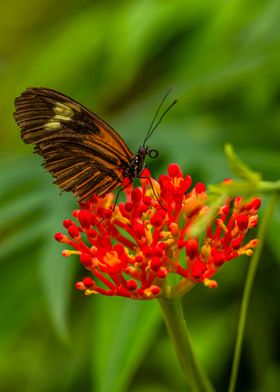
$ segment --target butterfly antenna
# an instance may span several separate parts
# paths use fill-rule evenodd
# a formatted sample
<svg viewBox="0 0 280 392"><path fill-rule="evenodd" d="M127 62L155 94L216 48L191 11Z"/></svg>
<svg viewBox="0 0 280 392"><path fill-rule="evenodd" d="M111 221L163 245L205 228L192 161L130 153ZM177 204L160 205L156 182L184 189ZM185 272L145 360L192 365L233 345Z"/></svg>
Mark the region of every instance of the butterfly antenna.
<svg viewBox="0 0 280 392"><path fill-rule="evenodd" d="M154 125L154 124L160 110L162 106L166 99L173 89L174 88L170 88L166 93L162 99L153 118L143 143L144 145L146 142L150 137L154 131L155 129L159 124L158 122L155 128ZM171 107L169 107L168 110L166 110L164 114L168 113L167 112ZM162 115L160 121L161 121L163 117ZM172 106L175 104L173 102Z"/></svg>
<svg viewBox="0 0 280 392"><path fill-rule="evenodd" d="M145 136L144 145L148 139L149 139L156 129L161 122L164 117L167 113L178 101L176 100L174 100L167 108L162 114L159 119L158 122L154 125L152 129L150 129L146 137Z"/></svg>

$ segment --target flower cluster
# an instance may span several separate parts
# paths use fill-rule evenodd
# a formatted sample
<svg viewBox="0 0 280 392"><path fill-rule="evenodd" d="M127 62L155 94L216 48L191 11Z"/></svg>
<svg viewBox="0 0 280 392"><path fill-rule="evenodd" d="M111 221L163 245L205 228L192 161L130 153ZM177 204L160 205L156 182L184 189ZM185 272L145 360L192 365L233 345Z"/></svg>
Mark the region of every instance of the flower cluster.
<svg viewBox="0 0 280 392"><path fill-rule="evenodd" d="M213 288L218 285L212 278L223 264L243 254L251 255L257 243L256 239L245 242L246 231L257 226L257 213L260 206L260 199L256 198L246 203L241 197L229 198L214 210L210 207L205 186L199 182L191 189L192 177L183 175L178 165L172 163L168 169L168 175L160 175L158 182L146 176L140 180L141 186L135 187L131 184L124 189L126 200L118 205L113 204L114 195L110 193L103 198L96 196L86 203L80 203L80 209L73 212L74 220L67 219L63 223L69 234L59 233L55 235L56 240L75 249L62 251L64 256L79 255L80 262L91 273L75 286L87 294L117 295L136 299L152 299L159 296L170 297L183 294L198 282ZM196 237L193 233L193 227L205 219L205 227Z"/></svg>

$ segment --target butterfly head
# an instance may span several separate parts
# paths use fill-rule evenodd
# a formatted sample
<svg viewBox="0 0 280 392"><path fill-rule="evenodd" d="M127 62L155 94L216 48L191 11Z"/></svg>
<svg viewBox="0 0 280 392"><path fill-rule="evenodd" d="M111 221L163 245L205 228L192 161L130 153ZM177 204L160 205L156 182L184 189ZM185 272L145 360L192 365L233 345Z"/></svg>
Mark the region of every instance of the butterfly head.
<svg viewBox="0 0 280 392"><path fill-rule="evenodd" d="M158 155L158 151L156 150L149 150L148 146L144 144L139 147L139 148L136 154L132 156L131 160L128 164L124 169L123 174L124 177L128 177L132 180L135 178L139 178L145 166L145 159L147 155L153 159L157 157Z"/></svg>
<svg viewBox="0 0 280 392"><path fill-rule="evenodd" d="M159 154L157 150L153 149L149 149L148 146L144 145L141 145L139 149L137 155L142 156L145 160L145 156L147 155L151 158L153 159L157 158Z"/></svg>

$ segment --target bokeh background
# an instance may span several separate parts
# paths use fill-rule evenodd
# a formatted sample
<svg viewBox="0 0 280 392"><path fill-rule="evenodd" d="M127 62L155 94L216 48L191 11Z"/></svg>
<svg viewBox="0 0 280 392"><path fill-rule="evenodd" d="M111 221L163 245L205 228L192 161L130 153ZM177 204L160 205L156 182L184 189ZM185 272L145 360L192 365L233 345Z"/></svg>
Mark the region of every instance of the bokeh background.
<svg viewBox="0 0 280 392"><path fill-rule="evenodd" d="M69 217L77 204L70 194L60 195L49 174L42 171L40 158L32 154L32 148L23 144L13 118L14 98L29 86L54 88L76 99L104 118L124 137L132 151L136 151L142 141L161 98L171 86L175 87L170 99L178 98L178 103L168 114L149 142L149 147L158 149L160 157L149 164L155 176L166 171L169 162L176 162L197 181L214 183L232 175L226 163L223 148L225 142L231 142L243 160L269 180L279 180L280 166L280 0L204 0L200 1L166 0L95 1L13 0L1 3L0 22L0 130L1 134L0 185L0 231L0 391L19 392L43 391L148 392L186 391L187 387L163 325L157 301L139 302L115 298L85 297L74 289L74 282L85 273L74 258L61 258L62 247L53 240L53 234L61 229L62 220ZM280 208L271 223L252 297L237 391L280 391L279 358L279 318ZM184 305L196 350L218 391L226 390L229 375L240 304L249 258L240 258L224 267L218 276L219 287L216 291L197 286L186 296Z"/></svg>

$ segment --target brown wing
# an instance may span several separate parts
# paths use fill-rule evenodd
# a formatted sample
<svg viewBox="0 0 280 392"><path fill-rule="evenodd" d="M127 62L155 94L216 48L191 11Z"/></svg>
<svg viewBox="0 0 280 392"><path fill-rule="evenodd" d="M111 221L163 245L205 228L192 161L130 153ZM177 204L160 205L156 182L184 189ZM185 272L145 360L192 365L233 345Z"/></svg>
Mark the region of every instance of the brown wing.
<svg viewBox="0 0 280 392"><path fill-rule="evenodd" d="M70 191L82 201L86 201L94 194L103 195L121 185L123 178L121 169L126 167L133 155L120 135L105 122L86 108L70 98L53 90L44 88L29 88L15 100L16 110L14 114L15 119L21 130L21 137L25 143L35 145L34 151L44 158L44 166L55 178L54 182L64 191Z"/></svg>

